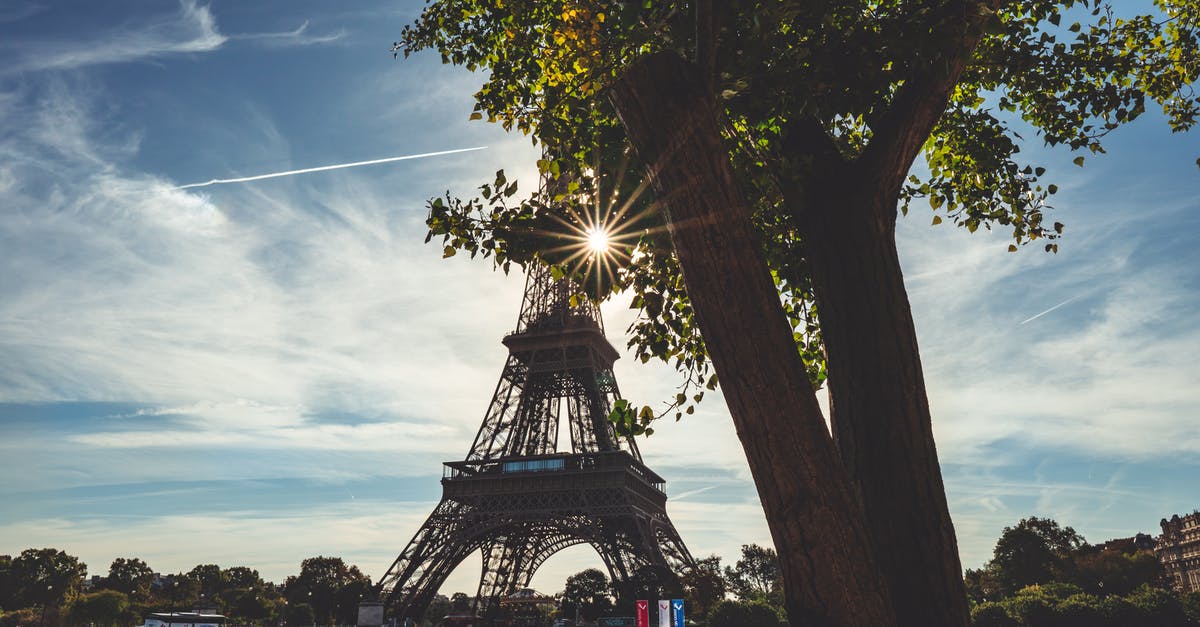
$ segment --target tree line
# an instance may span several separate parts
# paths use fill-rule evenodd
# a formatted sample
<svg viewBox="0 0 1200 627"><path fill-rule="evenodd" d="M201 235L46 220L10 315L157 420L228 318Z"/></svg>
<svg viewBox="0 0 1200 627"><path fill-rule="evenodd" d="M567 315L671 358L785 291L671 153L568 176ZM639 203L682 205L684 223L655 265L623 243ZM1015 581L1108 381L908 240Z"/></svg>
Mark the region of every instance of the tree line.
<svg viewBox="0 0 1200 627"><path fill-rule="evenodd" d="M1180 593L1173 590L1153 549L1153 539L1144 535L1092 545L1071 527L1046 518L1030 517L1004 529L996 543L991 560L980 568L966 571L964 579L971 607L971 618L973 627L1183 627L1200 626L1200 592Z"/></svg>
<svg viewBox="0 0 1200 627"><path fill-rule="evenodd" d="M201 564L184 573L159 576L139 558L116 558L105 576L86 581L87 565L61 549L27 549L15 558L0 554L0 627L38 624L50 627L122 627L138 624L148 612L209 610L228 616L230 623L264 625L351 625L356 622L358 602L371 594L372 581L358 569L337 557L314 557L301 561L299 574L288 577L281 585L264 581L254 569ZM1029 517L1003 529L994 547L992 559L978 569L965 570L964 581L973 627L1200 627L1200 592L1175 592L1153 550L1153 539L1144 535L1092 545L1074 529L1047 518ZM747 543L734 563L726 566L717 554L697 560L693 569L677 577L658 572L637 573L626 598L618 598L613 582L601 571L591 567L568 577L553 603L529 608L524 619L547 625L559 617L590 623L603 616L632 615L634 599L684 598L689 619L709 627L778 627L786 623L782 571L775 549ZM473 596L460 592L434 597L420 626L441 627L448 615L473 613Z"/></svg>
<svg viewBox="0 0 1200 627"><path fill-rule="evenodd" d="M0 627L31 625L50 627L123 627L139 624L148 613L198 610L224 614L231 624L277 625L355 625L358 602L370 595L372 583L369 577L340 558L320 556L302 560L299 574L288 577L281 585L264 580L255 569L244 566L224 567L204 563L184 572L159 576L147 562L135 557L114 559L105 575L87 579L88 566L77 557L55 548L30 549L15 557L0 554ZM752 544L743 546L741 557L733 566L722 567L721 558L715 555L699 560L696 568L679 579L654 572L640 573L632 593L639 598L686 598L690 616L718 616L717 625L752 627L762 623L744 621L746 616L767 615L777 624L782 611L782 591L779 565L775 550ZM537 609L547 624L556 617L579 618L590 621L616 613L632 615L633 598L617 600L607 575L596 569L587 569L568 578L554 605ZM473 596L458 591L452 595L437 595L426 612L422 627L439 627L447 615L473 612Z"/></svg>
<svg viewBox="0 0 1200 627"><path fill-rule="evenodd" d="M287 577L282 585L265 581L256 570L245 566L222 568L214 564L199 564L187 572L160 576L140 558L115 558L106 575L87 580L88 566L75 556L54 548L27 549L15 557L0 554L0 627L38 624L45 627L122 627L139 624L151 612L203 610L223 614L234 624L283 625L356 624L358 602L371 593L372 581L356 567L337 557L314 556L301 562L299 574Z"/></svg>

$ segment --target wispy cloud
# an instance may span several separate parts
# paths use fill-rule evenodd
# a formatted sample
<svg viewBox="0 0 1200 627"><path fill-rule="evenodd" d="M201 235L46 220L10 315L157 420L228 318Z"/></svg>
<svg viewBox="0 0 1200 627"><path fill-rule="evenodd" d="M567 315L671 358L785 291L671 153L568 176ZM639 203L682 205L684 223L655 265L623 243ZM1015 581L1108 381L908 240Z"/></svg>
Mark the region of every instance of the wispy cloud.
<svg viewBox="0 0 1200 627"><path fill-rule="evenodd" d="M9 23L22 20L44 11L47 7L40 3L18 0L0 5L0 23Z"/></svg>
<svg viewBox="0 0 1200 627"><path fill-rule="evenodd" d="M1141 213L1124 210L1143 201L1141 190L1126 190L1090 204L1058 256L1030 250L1015 254L1003 253L1005 234L932 229L906 221L900 225L901 249L917 326L942 460L1003 464L1004 451L1033 445L1108 457L1148 460L1165 455L1186 458L1200 452L1200 431L1189 408L1200 406L1200 390L1188 382L1191 356L1200 350L1200 332L1188 321L1200 305L1193 278L1179 268L1172 254L1161 252L1182 244L1182 232L1174 226L1195 207L1163 204ZM1075 295L1030 317L1046 294ZM1048 316L1070 304L1070 316ZM1005 441L1008 447L988 448Z"/></svg>
<svg viewBox="0 0 1200 627"><path fill-rule="evenodd" d="M38 40L22 42L15 61L4 71L8 73L57 69L76 69L92 65L148 60L170 55L215 51L229 39L220 33L209 7L200 5L193 0L181 0L177 14L157 16L84 38L76 36L51 40Z"/></svg>
<svg viewBox="0 0 1200 627"><path fill-rule="evenodd" d="M13 42L15 54L10 63L0 71L0 75L45 70L73 70L96 65L152 61L178 55L214 52L230 41L240 41L271 48L306 46L336 42L347 34L341 29L325 33L311 33L307 20L291 31L223 34L209 5L198 4L196 0L180 0L178 12L149 17L105 29L101 27L93 34L71 33L67 36L33 38ZM42 11L45 7L34 4L24 4L0 11L0 22L20 20Z"/></svg>
<svg viewBox="0 0 1200 627"><path fill-rule="evenodd" d="M136 131L102 123L105 95L64 85L43 90L0 93L11 133L0 149L0 180L7 188L0 229L5 268L0 277L0 364L0 402L39 403L62 401L134 401L147 408L126 416L95 416L53 436L57 452L37 472L43 484L94 482L86 468L103 467L124 456L154 455L153 471L222 475L332 477L370 473L428 473L438 459L460 456L481 418L505 355L499 339L510 328L520 302L521 277L493 273L484 264L442 261L440 251L423 245L423 215L424 191L399 195L359 181L347 169L312 186L286 179L198 194L123 165L137 149ZM46 433L9 432L0 437L11 458L39 464L21 451ZM245 454L235 469L190 455L197 445ZM266 134L264 151L280 155L284 137ZM473 166L472 183L497 167L493 160ZM146 473L131 468L121 474L130 481Z"/></svg>
<svg viewBox="0 0 1200 627"><path fill-rule="evenodd" d="M346 31L341 29L327 33L321 34L309 33L309 21L305 20L300 26L291 31L235 34L229 36L231 40L242 40L251 41L267 47L294 47L330 43L340 40L346 36Z"/></svg>

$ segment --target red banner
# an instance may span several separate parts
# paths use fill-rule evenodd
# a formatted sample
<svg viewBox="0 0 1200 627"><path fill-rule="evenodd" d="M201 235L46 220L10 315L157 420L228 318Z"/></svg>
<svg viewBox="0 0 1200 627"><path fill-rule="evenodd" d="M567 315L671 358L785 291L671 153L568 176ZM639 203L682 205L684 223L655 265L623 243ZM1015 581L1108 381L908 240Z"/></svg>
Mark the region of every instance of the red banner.
<svg viewBox="0 0 1200 627"><path fill-rule="evenodd" d="M649 600L636 600L636 613L637 627L649 627Z"/></svg>

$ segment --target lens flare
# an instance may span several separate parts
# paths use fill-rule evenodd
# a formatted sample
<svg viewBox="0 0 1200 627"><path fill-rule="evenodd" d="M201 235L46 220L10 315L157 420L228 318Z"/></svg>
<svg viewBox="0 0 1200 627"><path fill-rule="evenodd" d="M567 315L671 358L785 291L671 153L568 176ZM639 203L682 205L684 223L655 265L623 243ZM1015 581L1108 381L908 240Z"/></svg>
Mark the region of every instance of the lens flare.
<svg viewBox="0 0 1200 627"><path fill-rule="evenodd" d="M607 231L598 227L594 227L588 230L586 236L588 250L594 254L600 255L609 252L610 248L610 239Z"/></svg>

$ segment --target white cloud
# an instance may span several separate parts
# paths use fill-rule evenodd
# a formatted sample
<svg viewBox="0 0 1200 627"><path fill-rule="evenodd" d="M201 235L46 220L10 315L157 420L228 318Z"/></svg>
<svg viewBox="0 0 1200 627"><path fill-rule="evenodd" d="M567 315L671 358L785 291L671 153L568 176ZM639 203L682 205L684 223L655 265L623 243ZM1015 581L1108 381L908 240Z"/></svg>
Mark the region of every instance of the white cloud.
<svg viewBox="0 0 1200 627"><path fill-rule="evenodd" d="M199 5L193 0L181 0L178 13L171 16L157 16L102 33L90 38L74 37L49 41L45 40L23 43L16 62L7 68L7 72L72 69L93 65L139 61L179 54L207 52L217 49L227 41L227 37L220 33L209 7Z"/></svg>
<svg viewBox="0 0 1200 627"><path fill-rule="evenodd" d="M305 20L300 26L291 31L259 33L251 33L232 35L230 39L253 41L267 47L289 47L313 45L329 43L341 40L347 34L345 30L339 30L323 34L308 33L309 21Z"/></svg>
<svg viewBox="0 0 1200 627"><path fill-rule="evenodd" d="M130 141L122 134L98 136L97 97L84 104L72 89L60 86L39 100L29 93L7 94L14 131L0 153L0 172L20 171L23 181L8 196L0 236L6 250L0 335L0 398L7 402L115 401L157 405L162 423L99 421L62 442L103 455L100 449L185 448L190 444L281 451L431 452L461 454L478 425L506 355L499 339L511 328L520 303L521 276L506 277L470 260L443 261L437 248L424 246L421 212L399 209L393 192L351 176L322 174L319 180L248 185L213 195L178 190L168 182L123 168ZM267 124L260 150L286 149L285 139ZM495 169L493 157L461 177L480 180ZM329 411L353 417L349 424L324 424ZM336 471L324 466L299 470L301 477ZM430 472L430 467L391 467L386 472ZM399 201L419 208L423 197Z"/></svg>
<svg viewBox="0 0 1200 627"><path fill-rule="evenodd" d="M324 33L311 33L308 19L291 31L223 34L209 5L203 5L194 0L179 0L179 10L173 14L162 14L146 17L109 28L99 27L95 33L72 33L68 36L20 41L16 56L9 65L0 71L0 75L35 71L74 70L96 65L153 61L174 56L212 52L220 49L231 40L243 41L267 48L297 47L331 43L344 39L346 30L337 30ZM8 10L0 9L0 23L24 19L45 9L41 5L28 4Z"/></svg>
<svg viewBox="0 0 1200 627"><path fill-rule="evenodd" d="M1162 206L1140 214L1122 209L1131 200L1115 194L1107 207L1092 207L1058 256L1030 250L1008 255L1002 234L975 233L901 224L901 244L942 460L989 463L983 449L1002 441L1122 458L1152 459L1163 455L1192 456L1200 451L1200 429L1194 419L1195 407L1200 406L1200 389L1188 383L1192 357L1200 348L1200 330L1188 322L1200 305L1188 274L1168 259L1157 261L1151 253L1163 244L1148 227L1172 224L1181 207Z"/></svg>
<svg viewBox="0 0 1200 627"><path fill-rule="evenodd" d="M0 24L14 22L22 20L37 14L45 10L46 6L38 3L19 0L15 0L0 7Z"/></svg>

